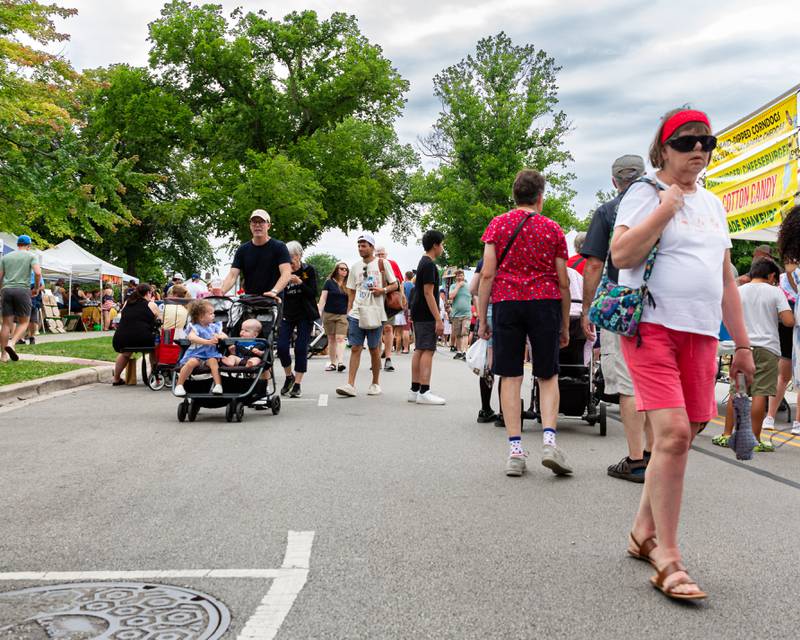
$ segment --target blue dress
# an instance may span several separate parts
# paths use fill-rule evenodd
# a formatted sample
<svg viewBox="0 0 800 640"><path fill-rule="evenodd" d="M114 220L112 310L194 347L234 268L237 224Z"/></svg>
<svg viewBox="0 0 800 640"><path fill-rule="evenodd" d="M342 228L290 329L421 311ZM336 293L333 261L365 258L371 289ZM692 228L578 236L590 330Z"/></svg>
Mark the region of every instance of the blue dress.
<svg viewBox="0 0 800 640"><path fill-rule="evenodd" d="M179 363L181 365L185 364L190 358L196 358L202 361L214 358L219 359L223 356L216 345L195 344L193 342L186 351ZM206 326L200 324L190 323L187 326L187 339L192 332L202 339L212 339L214 335L222 331L222 327L221 323L212 323Z"/></svg>

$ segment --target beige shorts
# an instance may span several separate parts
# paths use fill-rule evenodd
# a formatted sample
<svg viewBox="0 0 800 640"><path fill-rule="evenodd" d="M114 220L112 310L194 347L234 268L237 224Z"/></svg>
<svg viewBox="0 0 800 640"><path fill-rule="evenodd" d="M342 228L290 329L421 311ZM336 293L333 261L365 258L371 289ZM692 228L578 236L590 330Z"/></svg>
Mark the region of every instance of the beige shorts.
<svg viewBox="0 0 800 640"><path fill-rule="evenodd" d="M469 323L470 319L467 315L467 317L461 317L451 318L452 333L456 338L460 338L468 335L469 331Z"/></svg>
<svg viewBox="0 0 800 640"><path fill-rule="evenodd" d="M326 335L330 337L333 336L346 336L348 332L348 325L347 316L344 314L333 314L323 312L323 327Z"/></svg>
<svg viewBox="0 0 800 640"><path fill-rule="evenodd" d="M610 395L618 394L634 397L634 391L631 377L620 347L620 335L602 329L600 338L601 346L601 365L605 384L604 393Z"/></svg>

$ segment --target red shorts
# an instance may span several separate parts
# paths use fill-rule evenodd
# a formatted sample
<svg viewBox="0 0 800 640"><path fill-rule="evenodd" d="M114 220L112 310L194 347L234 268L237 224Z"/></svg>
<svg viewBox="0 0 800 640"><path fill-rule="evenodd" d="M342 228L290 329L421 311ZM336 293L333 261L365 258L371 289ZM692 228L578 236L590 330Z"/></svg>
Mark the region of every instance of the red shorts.
<svg viewBox="0 0 800 640"><path fill-rule="evenodd" d="M621 348L632 378L637 409L643 411L671 408L684 408L690 422L706 422L717 415L715 388L717 369L717 351L718 339L714 337L673 330L657 324L641 323L639 329L639 337L621 338Z"/></svg>

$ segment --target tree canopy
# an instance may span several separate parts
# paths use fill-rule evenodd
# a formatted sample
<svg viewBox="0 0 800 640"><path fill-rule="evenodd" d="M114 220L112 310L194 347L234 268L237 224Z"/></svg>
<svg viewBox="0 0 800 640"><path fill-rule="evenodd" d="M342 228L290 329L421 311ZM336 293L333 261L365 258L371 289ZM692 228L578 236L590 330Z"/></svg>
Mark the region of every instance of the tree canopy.
<svg viewBox="0 0 800 640"><path fill-rule="evenodd" d="M420 141L425 153L438 162L438 167L427 173L418 173L414 182L414 199L429 208L422 219L424 226L434 226L445 233L447 258L452 263L465 265L476 261L482 251L480 236L491 218L512 207L511 188L516 173L525 166L540 171L547 179L544 213L567 228L578 223L570 207L574 193L570 186L573 175L564 169L572 156L563 147L563 139L569 128L566 115L558 109L556 77L559 69L552 58L532 45L516 46L506 34L502 33L478 41L475 52L457 64L446 68L434 78L434 93L441 101L442 109L430 135Z"/></svg>

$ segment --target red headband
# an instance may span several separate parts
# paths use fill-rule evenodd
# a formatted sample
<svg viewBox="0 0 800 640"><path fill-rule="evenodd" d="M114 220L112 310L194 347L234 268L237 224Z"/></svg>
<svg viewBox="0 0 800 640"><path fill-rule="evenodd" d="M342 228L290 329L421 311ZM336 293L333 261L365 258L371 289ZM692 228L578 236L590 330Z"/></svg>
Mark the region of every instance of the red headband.
<svg viewBox="0 0 800 640"><path fill-rule="evenodd" d="M707 116L704 112L695 110L683 110L670 117L664 124L662 129L661 140L662 144L668 140L676 130L685 124L692 122L697 122L705 124L711 130L710 122Z"/></svg>

